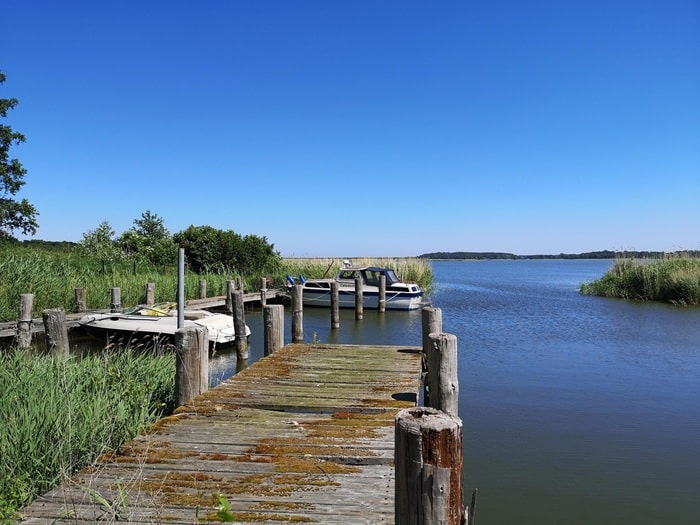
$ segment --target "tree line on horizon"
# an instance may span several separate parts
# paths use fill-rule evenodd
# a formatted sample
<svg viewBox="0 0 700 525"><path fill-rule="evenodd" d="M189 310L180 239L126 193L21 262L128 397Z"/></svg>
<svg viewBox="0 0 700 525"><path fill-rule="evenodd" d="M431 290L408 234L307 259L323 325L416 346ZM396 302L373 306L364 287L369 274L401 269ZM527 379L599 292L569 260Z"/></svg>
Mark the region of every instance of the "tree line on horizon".
<svg viewBox="0 0 700 525"><path fill-rule="evenodd" d="M585 252L574 254L568 254L564 253L556 254L546 254L518 255L513 253L503 252L437 252L427 253L417 256L420 258L439 260L516 260L539 259L659 259L670 256L675 256L700 258L700 250L689 250L672 252L654 251L623 251L601 250L602 251Z"/></svg>

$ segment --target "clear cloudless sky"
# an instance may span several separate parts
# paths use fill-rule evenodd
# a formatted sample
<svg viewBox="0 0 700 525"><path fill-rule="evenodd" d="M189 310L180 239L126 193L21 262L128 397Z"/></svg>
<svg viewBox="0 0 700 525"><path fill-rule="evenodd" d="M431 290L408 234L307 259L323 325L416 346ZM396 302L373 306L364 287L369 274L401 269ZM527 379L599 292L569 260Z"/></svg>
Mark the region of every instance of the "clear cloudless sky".
<svg viewBox="0 0 700 525"><path fill-rule="evenodd" d="M266 237L283 256L409 256L438 251L503 251L525 254L619 250L700 250L700 3L696 0L505 0L501 1L329 0L104 0L2 0L0 11L0 68L8 78L0 87L0 97L20 99L3 123L26 135L27 142L9 150L28 170L19 198L27 198L39 210L37 239L77 241L106 220L119 235L147 210L162 217L171 234L199 224Z"/></svg>

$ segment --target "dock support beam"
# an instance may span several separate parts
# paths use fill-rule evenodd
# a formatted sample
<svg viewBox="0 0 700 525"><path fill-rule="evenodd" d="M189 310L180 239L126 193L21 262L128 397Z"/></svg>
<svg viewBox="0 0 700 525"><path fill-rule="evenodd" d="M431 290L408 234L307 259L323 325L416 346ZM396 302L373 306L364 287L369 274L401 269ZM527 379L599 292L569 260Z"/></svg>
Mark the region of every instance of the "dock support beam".
<svg viewBox="0 0 700 525"><path fill-rule="evenodd" d="M264 356L270 355L284 346L284 305L265 305L263 309L264 335Z"/></svg>
<svg viewBox="0 0 700 525"><path fill-rule="evenodd" d="M209 344L207 328L202 326L179 328L175 333L176 353L176 402L181 406L208 390L208 356Z"/></svg>

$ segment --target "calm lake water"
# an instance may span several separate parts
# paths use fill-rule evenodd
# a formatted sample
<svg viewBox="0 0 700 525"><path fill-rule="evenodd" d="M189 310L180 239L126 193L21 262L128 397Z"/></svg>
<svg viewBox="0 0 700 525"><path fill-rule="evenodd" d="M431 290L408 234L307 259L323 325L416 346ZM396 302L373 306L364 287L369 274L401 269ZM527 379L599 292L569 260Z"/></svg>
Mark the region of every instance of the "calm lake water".
<svg viewBox="0 0 700 525"><path fill-rule="evenodd" d="M464 424L465 499L478 487L477 525L506 524L696 524L700 517L700 309L635 303L579 295L579 284L601 277L613 262L585 260L548 260L544 261L437 261L433 263L436 285L431 298L434 306L442 309L443 331L457 335L459 356L460 414ZM304 338L336 343L421 344L421 312L364 312L364 320L355 322L352 310L341 312L341 329L331 332L328 309L304 310ZM212 384L248 363L237 363L231 354L218 354L211 363ZM252 330L250 363L261 357L263 330L260 312L249 312L246 319Z"/></svg>

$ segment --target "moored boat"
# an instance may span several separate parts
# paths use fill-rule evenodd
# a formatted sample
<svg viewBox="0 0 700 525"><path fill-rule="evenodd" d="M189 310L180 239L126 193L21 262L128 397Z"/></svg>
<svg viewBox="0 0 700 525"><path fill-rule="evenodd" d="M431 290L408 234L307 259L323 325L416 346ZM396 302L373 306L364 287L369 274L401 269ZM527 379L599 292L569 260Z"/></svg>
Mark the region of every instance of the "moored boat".
<svg viewBox="0 0 700 525"><path fill-rule="evenodd" d="M305 279L300 275L299 282L303 286L302 301L305 306L331 307L331 283L337 282L339 294L339 308L355 308L355 284L356 276L360 277L362 288L363 308L374 309L379 307L380 279L383 275L386 280L386 297L385 308L396 310L414 310L423 306L423 292L417 284L401 281L394 270L390 268L374 266L366 266L356 267L345 261L344 265L338 272L335 278Z"/></svg>
<svg viewBox="0 0 700 525"><path fill-rule="evenodd" d="M130 337L139 337L145 335L172 338L178 328L177 309L177 303L169 302L150 305L138 305L117 313L98 313L86 315L79 320L79 324L89 331ZM227 344L235 341L236 333L232 316L214 313L201 309L184 309L184 327L193 326L203 326L207 328L210 342L216 344ZM250 329L246 324L246 336L250 336Z"/></svg>

